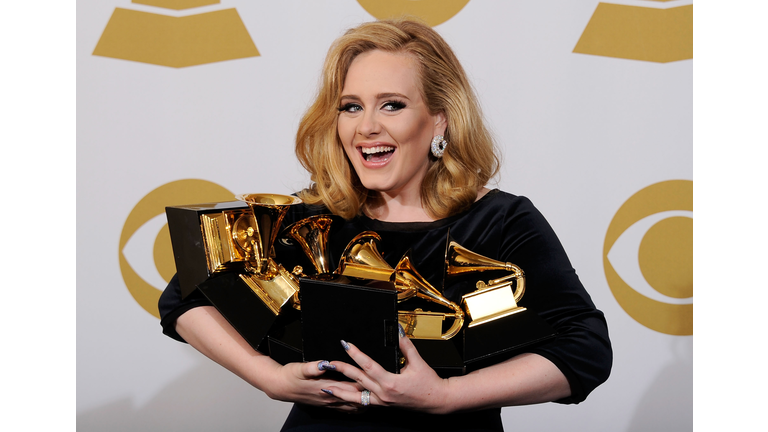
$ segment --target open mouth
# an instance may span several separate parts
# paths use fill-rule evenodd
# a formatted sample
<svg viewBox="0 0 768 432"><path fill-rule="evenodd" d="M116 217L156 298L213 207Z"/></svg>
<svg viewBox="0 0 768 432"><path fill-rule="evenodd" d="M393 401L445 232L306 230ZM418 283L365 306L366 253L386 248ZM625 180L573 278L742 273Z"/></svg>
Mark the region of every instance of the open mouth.
<svg viewBox="0 0 768 432"><path fill-rule="evenodd" d="M394 152L396 147L388 146L375 146L377 147L364 148L360 148L364 159L369 162L383 162L389 159Z"/></svg>

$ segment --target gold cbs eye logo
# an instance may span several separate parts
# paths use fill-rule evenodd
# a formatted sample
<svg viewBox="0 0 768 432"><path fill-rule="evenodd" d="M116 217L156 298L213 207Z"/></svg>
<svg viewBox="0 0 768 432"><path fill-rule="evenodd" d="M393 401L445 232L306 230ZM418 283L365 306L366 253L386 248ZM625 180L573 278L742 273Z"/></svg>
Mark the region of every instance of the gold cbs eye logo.
<svg viewBox="0 0 768 432"><path fill-rule="evenodd" d="M612 292L621 307L635 320L646 327L659 332L672 335L693 335L693 182L686 180L671 180L650 185L630 197L619 209L610 224L604 242L603 261L607 281Z"/></svg>
<svg viewBox="0 0 768 432"><path fill-rule="evenodd" d="M234 200L234 194L218 184L198 179L185 179L171 182L156 188L139 201L129 214L125 222L119 241L119 265L125 283L130 293L140 306L155 317L159 318L158 301L161 293L176 271L168 227L165 217L165 207L169 206Z"/></svg>

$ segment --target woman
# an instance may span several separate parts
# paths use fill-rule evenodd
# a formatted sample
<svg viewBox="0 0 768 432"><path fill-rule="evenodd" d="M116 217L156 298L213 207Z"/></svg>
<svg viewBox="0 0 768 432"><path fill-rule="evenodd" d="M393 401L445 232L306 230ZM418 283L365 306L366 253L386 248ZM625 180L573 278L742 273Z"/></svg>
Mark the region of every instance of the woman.
<svg viewBox="0 0 768 432"><path fill-rule="evenodd" d="M388 373L355 347L354 341L342 342L349 355L349 362L291 363L283 366L252 349L201 295L181 301L173 281L161 298L164 332L185 341L274 399L296 402L283 430L333 430L341 426L363 426L368 430L502 430L499 407L546 402L578 403L609 376L612 356L604 315L594 307L550 226L527 199L484 187L498 171L498 157L463 69L445 41L429 27L411 20L371 22L346 32L328 51L320 93L299 126L296 144L297 157L311 174L312 185L299 194L306 204L290 210L286 224L316 213L333 213L345 219L330 235L331 257L336 259L352 236L369 229L381 234L383 257L393 264L410 249L417 269L433 286L442 286L444 244L448 231L458 243L484 256L519 265L526 272L528 288L521 304L537 312L559 332L555 339L504 362L462 376L442 379L424 362L408 337L400 337L400 348L407 360L399 375ZM458 303L467 287L446 285L444 296ZM333 381L323 376L327 370L336 370L354 381ZM290 261L290 253L277 250L277 258Z"/></svg>

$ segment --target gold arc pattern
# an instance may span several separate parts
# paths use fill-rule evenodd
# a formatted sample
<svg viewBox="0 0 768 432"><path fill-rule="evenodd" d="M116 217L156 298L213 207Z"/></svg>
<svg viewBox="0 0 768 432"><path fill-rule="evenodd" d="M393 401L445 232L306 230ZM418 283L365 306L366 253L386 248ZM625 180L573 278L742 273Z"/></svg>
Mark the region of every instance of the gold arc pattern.
<svg viewBox="0 0 768 432"><path fill-rule="evenodd" d="M257 56L260 55L237 11L233 9L228 9L180 17L169 16L120 8L116 8L92 54L94 55L178 68Z"/></svg>
<svg viewBox="0 0 768 432"><path fill-rule="evenodd" d="M445 22L457 14L465 7L469 0L357 0L360 5L369 13L379 20L384 19L389 19L404 16L414 16L420 18L428 25L433 27Z"/></svg>
<svg viewBox="0 0 768 432"><path fill-rule="evenodd" d="M131 0L132 3L136 4L140 4L175 10L183 10L198 7L219 4L221 0Z"/></svg>
<svg viewBox="0 0 768 432"><path fill-rule="evenodd" d="M693 304L670 304L651 299L639 293L625 282L617 273L608 259L608 254L616 241L624 231L638 221L648 216L665 211L682 210L693 211L693 182L688 180L671 180L650 185L631 196L619 209L610 223L605 238L603 252L603 264L608 285L617 301L624 311L639 323L648 328L668 335L693 335Z"/></svg>
<svg viewBox="0 0 768 432"><path fill-rule="evenodd" d="M230 201L234 199L234 194L218 184L199 179L184 179L167 183L151 191L136 204L127 217L122 230L118 246L120 270L124 281L129 292L139 305L150 314L159 318L159 313L157 305L161 291L144 280L129 264L123 253L123 249L130 238L147 222L153 218L165 212L165 207L198 202L213 202ZM160 240L156 240L154 255L156 265L160 273L164 278L170 271L171 267L175 273L175 267L173 255L160 258L157 254L158 244ZM159 232L158 237L167 231L167 225ZM165 250L170 250L170 246L164 246ZM170 245L170 235L166 240Z"/></svg>
<svg viewBox="0 0 768 432"><path fill-rule="evenodd" d="M605 3L599 3L597 7L574 49L573 53L589 54L601 56L662 63L684 60L693 58L693 5L688 5L664 9Z"/></svg>

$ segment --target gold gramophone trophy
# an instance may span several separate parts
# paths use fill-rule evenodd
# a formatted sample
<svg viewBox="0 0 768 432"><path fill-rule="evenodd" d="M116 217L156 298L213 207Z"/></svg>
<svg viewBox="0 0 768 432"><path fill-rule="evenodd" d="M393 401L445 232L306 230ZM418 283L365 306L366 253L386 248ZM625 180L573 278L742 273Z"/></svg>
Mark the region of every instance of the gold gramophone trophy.
<svg viewBox="0 0 768 432"><path fill-rule="evenodd" d="M474 252L462 246L452 239L449 233L446 245L444 280L444 285L461 276L468 277L484 272L505 272L506 276L485 282L481 280L476 282L477 290L462 296L462 303L470 321L464 332L463 358L468 371L499 362L511 357L526 347L549 339L555 336L555 331L534 312L518 305L525 292L525 276L523 270L513 263L498 261Z"/></svg>
<svg viewBox="0 0 768 432"><path fill-rule="evenodd" d="M255 229L256 222L248 205L241 201L234 201L166 207L166 213L178 277L183 298L197 289L197 285L217 274L228 271L241 271L245 268L246 256L243 250L236 243L235 238Z"/></svg>
<svg viewBox="0 0 768 432"><path fill-rule="evenodd" d="M491 280L487 283L480 281L476 282L477 291L462 296L462 304L465 308L470 319L469 328L500 318L524 311L526 308L518 306L517 302L521 299L525 291L525 276L523 270L515 264L494 260L471 251L465 248L449 238L446 250L445 261L445 281L457 276L472 273L491 271L501 271L511 273L503 278Z"/></svg>
<svg viewBox="0 0 768 432"><path fill-rule="evenodd" d="M295 304L299 287L297 279L271 257L272 246L283 218L291 205L300 204L301 200L297 197L273 194L249 194L239 196L237 202L218 203L166 208L173 247L182 294L186 296L197 287L256 350L261 345L270 328L284 307Z"/></svg>
<svg viewBox="0 0 768 432"><path fill-rule="evenodd" d="M398 320L408 337L415 339L447 340L457 335L463 325L464 313L460 307L446 298L419 274L412 264L409 250L401 259L394 269L384 259L378 249L378 243L382 240L376 232L366 231L356 236L348 245L342 257L337 271L343 275L356 278L392 282L397 291L399 304L414 297L443 306L453 312L428 312L418 308L411 311L405 310L405 306L399 306ZM453 319L450 328L444 332L443 323L445 319Z"/></svg>
<svg viewBox="0 0 768 432"><path fill-rule="evenodd" d="M315 269L316 276L322 277L332 274L330 267L330 261L328 247L328 239L334 216L323 214L306 218L292 224L285 229L283 236L297 242ZM299 277L306 277L304 270L300 265L291 270L293 274Z"/></svg>
<svg viewBox="0 0 768 432"><path fill-rule="evenodd" d="M333 223L334 216L322 214L309 217L295 222L283 230L277 243L288 247L297 245L315 270L314 274L306 274L303 265L295 265L291 272L294 277L298 279L300 286L307 286L307 280L333 281L337 277L331 272L328 245L330 229ZM267 343L270 357L279 363L300 362L304 361L303 351L302 315L300 302L301 290L298 291L298 299L294 298L293 310L284 310L278 317L267 338ZM310 300L309 305L310 314L316 305Z"/></svg>
<svg viewBox="0 0 768 432"><path fill-rule="evenodd" d="M398 345L397 314L398 292L389 280L393 271L377 253L376 246L378 235L370 232L357 236L348 245L340 266L333 272L322 262L328 264L325 222L320 216L313 219L301 221L293 228L288 230L288 236L298 243L310 256L310 260L315 266L318 274L305 276L300 279L302 349L304 361L331 360L349 361L349 357L340 345L339 340L350 341L387 370L396 374L401 366ZM327 375L340 379L347 379L328 370Z"/></svg>
<svg viewBox="0 0 768 432"><path fill-rule="evenodd" d="M385 261L378 249L378 245L381 241L381 237L376 232L370 231L364 231L353 238L348 244L342 256L335 273L354 278L386 282L391 282L395 270ZM398 301L401 302L415 296L417 291L415 287L402 283L394 286L398 291Z"/></svg>
<svg viewBox="0 0 768 432"><path fill-rule="evenodd" d="M448 300L418 273L411 262L410 251L406 253L394 268L386 262L379 250L380 236L372 231L365 231L354 237L345 248L335 273L348 279L344 285L332 288L327 286L322 297L319 289L317 303L329 298L328 293L333 290L335 298L349 299L352 295L357 300L345 302L346 307L339 307L337 300L324 305L325 319L334 321L334 337L369 343L363 351L388 370L397 371L403 364L404 359L398 352L398 338L396 326L400 324L426 362L444 377L463 374L464 370L460 347L461 338L455 337L461 331L464 320L464 313L460 306ZM313 348L314 337L308 337L304 339L305 357L317 352L316 356L346 359L346 354L342 351L336 352L335 344L326 342ZM302 278L302 316L310 316L306 298L313 293ZM364 335L359 332L385 328L384 338L379 334ZM303 331L307 334L320 331L312 326L305 326ZM317 333L315 338L323 338ZM311 315L304 323L311 320ZM392 354L397 354L396 361Z"/></svg>
<svg viewBox="0 0 768 432"><path fill-rule="evenodd" d="M419 274L412 264L409 250L403 257L395 268L392 279L399 291L415 290L415 297L435 303L453 311L449 313L443 312L429 312L417 307L414 311L403 310L406 306L401 306L398 313L399 321L407 336L413 339L442 340L449 340L458 334L464 324L464 314L462 308L446 298ZM443 323L445 319L452 319L451 326L443 332Z"/></svg>

